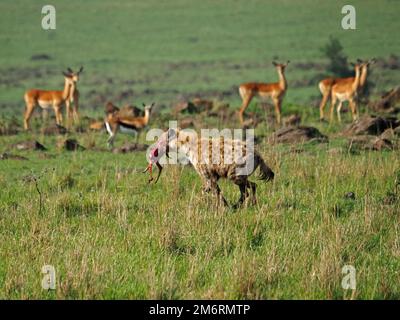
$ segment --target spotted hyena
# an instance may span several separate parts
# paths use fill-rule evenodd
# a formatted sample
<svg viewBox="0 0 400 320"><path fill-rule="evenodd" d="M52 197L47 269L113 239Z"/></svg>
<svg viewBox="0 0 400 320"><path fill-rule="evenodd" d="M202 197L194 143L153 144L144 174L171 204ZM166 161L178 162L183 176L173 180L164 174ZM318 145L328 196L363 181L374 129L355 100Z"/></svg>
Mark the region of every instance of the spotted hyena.
<svg viewBox="0 0 400 320"><path fill-rule="evenodd" d="M215 138L201 138L195 132L178 129L170 129L162 134L151 151L149 158L150 162L149 167L154 163L162 169L158 161L165 153L168 157L171 151L176 151L187 158L201 178L203 185L203 191L208 192L212 192L217 195L219 203L221 202L226 206L228 205L218 185L219 178L225 178L231 181L239 187L240 191L240 197L234 207L241 206L249 194L247 190L250 190L252 203L256 203L256 184L247 179L259 166L260 170L259 179L268 181L274 179L274 173L267 165L259 153L244 142L240 140L227 139L223 137Z"/></svg>

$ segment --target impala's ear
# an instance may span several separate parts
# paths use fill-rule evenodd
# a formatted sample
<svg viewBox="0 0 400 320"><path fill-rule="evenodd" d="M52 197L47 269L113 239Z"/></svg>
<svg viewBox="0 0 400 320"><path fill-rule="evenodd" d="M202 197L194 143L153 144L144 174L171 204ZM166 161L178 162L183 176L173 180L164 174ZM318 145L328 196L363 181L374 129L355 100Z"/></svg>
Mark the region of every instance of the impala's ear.
<svg viewBox="0 0 400 320"><path fill-rule="evenodd" d="M74 73L73 70L69 67L68 66L67 70L70 74Z"/></svg>
<svg viewBox="0 0 400 320"><path fill-rule="evenodd" d="M290 60L287 60L286 64L287 66L290 62Z"/></svg>
<svg viewBox="0 0 400 320"><path fill-rule="evenodd" d="M83 73L83 68L84 70L83 66L81 66L79 71L78 72L79 75L82 71Z"/></svg>
<svg viewBox="0 0 400 320"><path fill-rule="evenodd" d="M61 73L66 77L70 78L71 76L71 74L64 72Z"/></svg>
<svg viewBox="0 0 400 320"><path fill-rule="evenodd" d="M277 66L277 63L274 61L271 63L275 66Z"/></svg>
<svg viewBox="0 0 400 320"><path fill-rule="evenodd" d="M362 60L358 58L357 61L357 63L362 63L363 61Z"/></svg>
<svg viewBox="0 0 400 320"><path fill-rule="evenodd" d="M355 65L355 63L351 62L350 61L350 65L354 67Z"/></svg>
<svg viewBox="0 0 400 320"><path fill-rule="evenodd" d="M142 106L145 107L146 107L145 103L142 102Z"/></svg>

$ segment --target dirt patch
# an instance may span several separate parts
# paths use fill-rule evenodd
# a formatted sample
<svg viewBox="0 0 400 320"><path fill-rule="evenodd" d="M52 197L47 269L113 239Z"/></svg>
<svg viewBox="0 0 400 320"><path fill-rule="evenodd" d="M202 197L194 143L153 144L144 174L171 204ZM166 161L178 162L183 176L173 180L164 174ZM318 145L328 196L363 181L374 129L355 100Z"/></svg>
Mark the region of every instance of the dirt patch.
<svg viewBox="0 0 400 320"><path fill-rule="evenodd" d="M52 57L46 54L34 54L36 55L32 55L30 59L33 61L48 60L52 60Z"/></svg>
<svg viewBox="0 0 400 320"><path fill-rule="evenodd" d="M45 127L41 129L41 134L48 135L63 135L69 132L68 131L68 130L64 127L56 124L48 127Z"/></svg>
<svg viewBox="0 0 400 320"><path fill-rule="evenodd" d="M368 115L359 119L353 123L347 126L342 133L345 136L368 135L379 135L383 133L386 129L391 128L395 128L400 125L400 121L393 117L387 117L385 118L377 116L372 116Z"/></svg>
<svg viewBox="0 0 400 320"><path fill-rule="evenodd" d="M300 125L301 121L301 116L297 114L293 114L291 115L283 118L284 127L285 126L296 126Z"/></svg>
<svg viewBox="0 0 400 320"><path fill-rule="evenodd" d="M309 141L324 142L328 142L328 137L324 135L317 129L313 127L299 126L291 126L289 127L285 127L278 130L274 133L268 138L268 142L273 144L284 143L301 143Z"/></svg>
<svg viewBox="0 0 400 320"><path fill-rule="evenodd" d="M213 109L214 105L213 101L199 98L195 98L190 101L184 101L177 103L173 109L174 114L196 114L204 112L208 113L209 112Z"/></svg>
<svg viewBox="0 0 400 320"><path fill-rule="evenodd" d="M20 150L18 151L30 150L45 151L48 149L38 142L34 140L32 141L25 141L16 143L10 146L13 149Z"/></svg>
<svg viewBox="0 0 400 320"><path fill-rule="evenodd" d="M9 122L4 121L0 122L0 135L14 135L19 133L20 131L19 126L17 122L13 120L12 120Z"/></svg>
<svg viewBox="0 0 400 320"><path fill-rule="evenodd" d="M391 54L388 58L377 58L376 61L376 66L383 69L397 70L400 69L400 58L396 55L395 54Z"/></svg>
<svg viewBox="0 0 400 320"><path fill-rule="evenodd" d="M145 144L135 143L129 143L122 146L123 147L118 147L113 149L112 152L116 154L121 153L126 153L135 152L146 151L149 146L150 145Z"/></svg>
<svg viewBox="0 0 400 320"><path fill-rule="evenodd" d="M22 156L10 154L11 153L4 153L0 154L0 160L30 160L27 158Z"/></svg>

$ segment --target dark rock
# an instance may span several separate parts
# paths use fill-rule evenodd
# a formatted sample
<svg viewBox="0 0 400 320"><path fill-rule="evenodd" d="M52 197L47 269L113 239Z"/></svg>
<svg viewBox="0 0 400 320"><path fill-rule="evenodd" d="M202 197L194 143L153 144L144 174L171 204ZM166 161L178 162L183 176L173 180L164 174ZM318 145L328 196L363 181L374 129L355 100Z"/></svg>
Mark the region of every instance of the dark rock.
<svg viewBox="0 0 400 320"><path fill-rule="evenodd" d="M394 112L396 111L396 107L400 104L400 86L390 90L390 91L382 95L381 99L371 104L370 103L370 108L375 111L382 112Z"/></svg>
<svg viewBox="0 0 400 320"><path fill-rule="evenodd" d="M350 138L349 141L349 145L348 149L353 152L355 149L364 150L382 151L383 150L391 150L395 149L393 143L389 140L380 138L380 137L368 135L363 135L359 136L355 136Z"/></svg>
<svg viewBox="0 0 400 320"><path fill-rule="evenodd" d="M269 137L268 141L273 144L282 143L302 143L307 141L328 142L328 137L324 135L317 129L313 127L299 126L291 126L289 127L285 127L278 130Z"/></svg>
<svg viewBox="0 0 400 320"><path fill-rule="evenodd" d="M58 135L58 134L62 135L68 133L68 130L64 127L60 125L56 124L56 125L48 127L43 128L41 129L41 133L45 135Z"/></svg>
<svg viewBox="0 0 400 320"><path fill-rule="evenodd" d="M395 128L400 125L400 121L393 117L387 117L385 118L377 116L371 116L367 115L357 120L353 123L347 126L343 132L343 135L350 136L367 134L372 135L378 135L382 133L389 128Z"/></svg>
<svg viewBox="0 0 400 320"><path fill-rule="evenodd" d="M63 148L68 151L81 151L85 150L85 148L79 144L77 140L75 139L66 139L63 144Z"/></svg>
<svg viewBox="0 0 400 320"><path fill-rule="evenodd" d="M11 153L4 153L0 154L0 160L28 160L28 158L22 156L10 154Z"/></svg>
<svg viewBox="0 0 400 320"><path fill-rule="evenodd" d="M128 143L121 147L115 148L113 148L112 152L115 153L127 153L132 152L145 151L148 149L149 145L145 144L135 143Z"/></svg>

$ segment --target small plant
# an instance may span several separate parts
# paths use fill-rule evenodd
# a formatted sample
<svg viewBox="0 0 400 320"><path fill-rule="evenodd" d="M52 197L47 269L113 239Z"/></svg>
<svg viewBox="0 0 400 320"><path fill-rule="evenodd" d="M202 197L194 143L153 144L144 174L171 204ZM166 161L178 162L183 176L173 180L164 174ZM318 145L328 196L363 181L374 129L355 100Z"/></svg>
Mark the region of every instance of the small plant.
<svg viewBox="0 0 400 320"><path fill-rule="evenodd" d="M329 42L324 46L320 48L325 57L327 57L329 60L328 70L335 76L340 77L346 77L351 75L352 73L348 68L348 60L347 56L343 53L343 47L338 39L330 35Z"/></svg>

